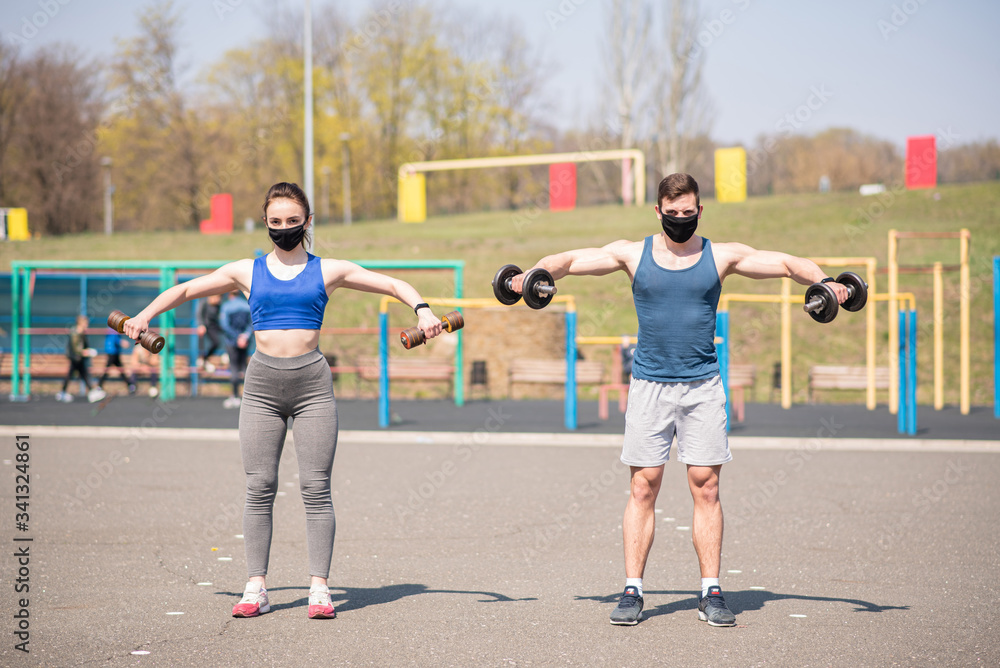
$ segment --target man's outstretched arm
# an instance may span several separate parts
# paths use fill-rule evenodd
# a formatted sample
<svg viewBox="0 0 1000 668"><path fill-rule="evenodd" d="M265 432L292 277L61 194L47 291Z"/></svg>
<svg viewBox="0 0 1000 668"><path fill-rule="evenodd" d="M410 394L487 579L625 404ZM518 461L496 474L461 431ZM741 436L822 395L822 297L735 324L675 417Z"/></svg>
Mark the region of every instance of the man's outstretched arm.
<svg viewBox="0 0 1000 668"><path fill-rule="evenodd" d="M816 263L808 259L781 252L757 250L743 244L727 243L725 249L730 255L727 274L733 274L755 279L781 278L787 277L803 285L811 285L824 279L828 276ZM830 283L830 287L834 290L841 304L848 298L847 287L837 283Z"/></svg>
<svg viewBox="0 0 1000 668"><path fill-rule="evenodd" d="M558 280L568 275L604 275L620 270L626 270L629 248L633 242L620 240L599 248L589 248L573 250L547 256L538 261L533 268L543 268L551 274L554 280ZM521 292L524 274L513 278L512 288L517 292Z"/></svg>

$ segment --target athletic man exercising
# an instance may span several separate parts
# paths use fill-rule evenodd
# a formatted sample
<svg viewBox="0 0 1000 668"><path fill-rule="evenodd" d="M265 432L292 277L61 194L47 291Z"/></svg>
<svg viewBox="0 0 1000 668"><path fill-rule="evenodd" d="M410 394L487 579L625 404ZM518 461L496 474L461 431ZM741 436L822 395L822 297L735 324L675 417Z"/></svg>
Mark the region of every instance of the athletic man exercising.
<svg viewBox="0 0 1000 668"><path fill-rule="evenodd" d="M640 620L643 606L642 577L655 532L654 508L675 433L678 441L678 460L687 465L687 476L694 503L692 538L699 561L702 579L699 618L714 626L734 626L736 618L726 605L719 584L723 523L719 490L721 466L732 459L728 445L725 400L714 343L717 306L723 281L730 273L755 279L789 277L803 285L827 281L842 304L848 297L847 287L833 282L813 261L778 252L760 251L739 243L713 243L695 233L702 210L697 182L688 174L672 174L659 183L656 211L664 231L639 241L619 240L603 247L568 251L543 258L535 266L548 270L556 281L566 275L603 275L622 270L630 277L638 322L638 343L634 356L621 461L631 468L631 490L623 521L626 586L611 619L611 624L634 625ZM512 289L521 292L524 273L512 280Z"/></svg>

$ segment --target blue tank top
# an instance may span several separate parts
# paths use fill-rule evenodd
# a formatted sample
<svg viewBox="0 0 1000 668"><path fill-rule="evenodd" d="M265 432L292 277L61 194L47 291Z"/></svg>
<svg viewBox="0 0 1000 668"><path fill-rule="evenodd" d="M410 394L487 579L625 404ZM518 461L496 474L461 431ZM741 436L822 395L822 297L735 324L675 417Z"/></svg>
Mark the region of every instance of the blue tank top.
<svg viewBox="0 0 1000 668"><path fill-rule="evenodd" d="M251 288L248 300L251 310L254 331L286 329L321 329L328 297L323 278L320 258L308 253L306 267L295 277L289 280L280 280L273 276L267 266L267 254L254 259Z"/></svg>
<svg viewBox="0 0 1000 668"><path fill-rule="evenodd" d="M680 270L669 270L655 263L652 252L653 236L645 238L641 258L632 283L632 289L638 321L638 340L633 362L632 373L635 378L659 382L689 382L711 378L720 372L715 346L716 311L721 291L721 283L709 240L703 237L702 255L694 265Z"/></svg>

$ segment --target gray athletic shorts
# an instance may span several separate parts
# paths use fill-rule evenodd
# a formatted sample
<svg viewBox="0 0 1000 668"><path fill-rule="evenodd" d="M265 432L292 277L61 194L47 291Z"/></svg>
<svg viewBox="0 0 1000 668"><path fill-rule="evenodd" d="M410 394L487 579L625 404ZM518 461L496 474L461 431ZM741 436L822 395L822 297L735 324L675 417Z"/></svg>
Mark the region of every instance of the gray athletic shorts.
<svg viewBox="0 0 1000 668"><path fill-rule="evenodd" d="M621 460L626 465L638 467L657 467L669 460L671 446L676 432L678 448L678 461L688 465L711 466L723 464L733 459L728 445L726 400L720 376L715 376L705 380L689 382L657 382L631 378L625 421L626 425Z"/></svg>

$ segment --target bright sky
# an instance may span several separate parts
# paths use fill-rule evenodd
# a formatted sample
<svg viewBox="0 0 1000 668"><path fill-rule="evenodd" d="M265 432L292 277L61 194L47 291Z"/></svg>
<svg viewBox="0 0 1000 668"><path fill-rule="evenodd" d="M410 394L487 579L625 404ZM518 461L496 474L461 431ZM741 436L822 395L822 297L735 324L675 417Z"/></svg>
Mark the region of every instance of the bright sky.
<svg viewBox="0 0 1000 668"><path fill-rule="evenodd" d="M935 134L952 137L958 143L1000 137L1000 3L995 0L843 0L806 3L800 0L701 0L705 83L714 108L711 136L722 143L752 142L759 133L792 131L811 134L833 126L847 126L902 145L909 134ZM554 109L554 124L562 130L597 121L604 78L602 47L609 0L438 0L441 7L454 6L517 18L531 42L540 46L553 67L545 91ZM4 0L0 5L0 38L8 43L11 33L27 37L27 50L46 44L66 41L95 56L111 55L116 39L136 34L136 0ZM182 58L194 71L219 59L227 49L244 46L267 33L267 12L277 0L179 0L183 15ZM351 0L351 15L357 15L369 0ZM654 34L665 35L663 23L655 22ZM235 7L222 15L217 6ZM303 0L279 0L291 5ZM313 0L314 10L325 1Z"/></svg>

